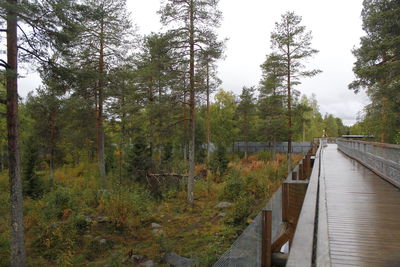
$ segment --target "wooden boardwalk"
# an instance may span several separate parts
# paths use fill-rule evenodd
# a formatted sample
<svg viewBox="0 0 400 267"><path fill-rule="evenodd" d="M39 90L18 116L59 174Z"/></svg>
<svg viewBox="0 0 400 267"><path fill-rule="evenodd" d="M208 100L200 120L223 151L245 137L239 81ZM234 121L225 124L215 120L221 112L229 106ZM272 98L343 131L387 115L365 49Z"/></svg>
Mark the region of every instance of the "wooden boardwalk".
<svg viewBox="0 0 400 267"><path fill-rule="evenodd" d="M329 246L332 266L400 266L400 190L387 182L362 165L338 151L336 144L331 144L323 150L322 161L322 176L321 182L325 182Z"/></svg>

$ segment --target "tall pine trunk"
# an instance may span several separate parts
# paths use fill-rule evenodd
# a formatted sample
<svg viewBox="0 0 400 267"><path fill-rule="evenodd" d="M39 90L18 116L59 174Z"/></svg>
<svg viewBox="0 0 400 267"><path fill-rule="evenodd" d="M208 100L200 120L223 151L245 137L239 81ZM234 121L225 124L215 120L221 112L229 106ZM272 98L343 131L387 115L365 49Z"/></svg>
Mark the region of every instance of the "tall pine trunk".
<svg viewBox="0 0 400 267"><path fill-rule="evenodd" d="M194 55L195 57L194 46L194 4L192 0L190 2L190 35L189 39L190 51L190 67L189 73L190 79L190 89L189 110L190 122L189 129L190 133L189 146L189 165L188 188L188 201L192 204L194 200L194 196L193 192L194 188L195 164L195 76L194 78L195 72L195 62Z"/></svg>
<svg viewBox="0 0 400 267"><path fill-rule="evenodd" d="M288 61L287 68L287 80L288 100L288 146L287 155L288 175L291 171L291 163L292 143L292 121L291 102L291 62L290 55L288 54L287 63ZM288 53L289 53L289 45L287 48Z"/></svg>
<svg viewBox="0 0 400 267"><path fill-rule="evenodd" d="M381 143L385 143L386 139L386 134L387 128L386 130L387 118L387 103L388 101L386 97L383 97L382 100L382 106L381 113L382 119L381 130L380 141Z"/></svg>
<svg viewBox="0 0 400 267"><path fill-rule="evenodd" d="M100 51L99 58L99 71L98 94L98 102L97 123L96 127L97 133L97 151L98 161L99 173L101 180L102 186L105 186L105 167L104 144L104 138L103 115L104 90L104 24L105 23L101 22L100 27L100 48L99 53Z"/></svg>
<svg viewBox="0 0 400 267"><path fill-rule="evenodd" d="M208 165L210 161L211 149L211 134L210 115L210 87L209 68L209 63L207 58L206 73L206 95L207 93L206 100L206 129L207 155L207 163Z"/></svg>
<svg viewBox="0 0 400 267"><path fill-rule="evenodd" d="M17 78L18 68L17 23L17 15L13 8L16 8L17 0L6 0L11 7L7 12L7 57L8 65L6 78L7 100L7 119L8 141L9 173L10 193L11 215L11 267L20 267L26 265L24 241L23 210L22 182L20 172L19 136L18 123L18 87Z"/></svg>
<svg viewBox="0 0 400 267"><path fill-rule="evenodd" d="M50 141L50 180L53 185L54 183L54 163L56 144L56 123L57 115L55 110L54 107L53 107L51 111L50 120L50 131L51 131L50 135L51 140Z"/></svg>

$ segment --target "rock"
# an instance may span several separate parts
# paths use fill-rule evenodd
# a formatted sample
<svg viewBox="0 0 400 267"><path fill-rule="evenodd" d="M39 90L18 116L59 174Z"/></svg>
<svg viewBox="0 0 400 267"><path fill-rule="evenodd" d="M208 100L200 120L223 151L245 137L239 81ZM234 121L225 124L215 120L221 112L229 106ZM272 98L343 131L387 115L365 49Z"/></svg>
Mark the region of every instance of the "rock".
<svg viewBox="0 0 400 267"><path fill-rule="evenodd" d="M165 232L161 229L156 228L152 230L152 233L157 234L162 234Z"/></svg>
<svg viewBox="0 0 400 267"><path fill-rule="evenodd" d="M130 258L133 259L136 263L140 262L145 258L143 256L139 255L131 255Z"/></svg>
<svg viewBox="0 0 400 267"><path fill-rule="evenodd" d="M104 216L98 216L93 219L98 223L108 223L112 221L108 218L109 217Z"/></svg>
<svg viewBox="0 0 400 267"><path fill-rule="evenodd" d="M223 218L227 216L227 214L225 213L220 213L216 216Z"/></svg>
<svg viewBox="0 0 400 267"><path fill-rule="evenodd" d="M89 226L92 222L92 218L88 216L86 216L85 219L86 222Z"/></svg>
<svg viewBox="0 0 400 267"><path fill-rule="evenodd" d="M191 259L180 256L175 253L167 253L164 258L167 263L174 267L189 267L194 265L194 261Z"/></svg>
<svg viewBox="0 0 400 267"><path fill-rule="evenodd" d="M228 208L232 206L233 206L233 204L229 202L221 202L219 203L214 207L219 208Z"/></svg>
<svg viewBox="0 0 400 267"><path fill-rule="evenodd" d="M147 260L147 261L140 264L140 266L147 267L153 267L157 265L153 262L155 261L149 260Z"/></svg>
<svg viewBox="0 0 400 267"><path fill-rule="evenodd" d="M155 228L162 228L162 225L155 223L151 223L151 227L154 229Z"/></svg>

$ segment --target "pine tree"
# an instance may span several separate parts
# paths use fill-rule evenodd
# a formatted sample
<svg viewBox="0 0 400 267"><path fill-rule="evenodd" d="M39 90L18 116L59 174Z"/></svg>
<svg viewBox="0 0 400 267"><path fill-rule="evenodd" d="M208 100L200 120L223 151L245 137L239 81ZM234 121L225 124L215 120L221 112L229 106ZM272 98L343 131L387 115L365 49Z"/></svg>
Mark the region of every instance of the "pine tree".
<svg viewBox="0 0 400 267"><path fill-rule="evenodd" d="M287 12L281 16L281 21L276 23L274 31L271 34L271 47L281 63L284 67L285 71L285 80L287 92L288 127L288 159L290 159L292 150L292 98L294 86L300 84L300 77L310 77L314 76L320 72L319 70L314 70L306 71L303 62L304 60L312 56L319 51L310 47L312 38L311 32L307 32L305 26L301 26L301 17L296 15L294 12ZM288 170L291 171L291 167L290 160L288 160Z"/></svg>
<svg viewBox="0 0 400 267"><path fill-rule="evenodd" d="M81 27L75 37L63 51L63 54L68 61L76 70L76 82L74 90L77 93L89 96L94 105L96 117L96 147L99 172L104 187L105 184L105 177L104 132L104 104L108 96L109 80L108 73L120 63L125 56L130 46L133 38L132 25L126 9L126 0L103 0L99 1L91 0L86 0L82 2L79 15L81 20Z"/></svg>
<svg viewBox="0 0 400 267"><path fill-rule="evenodd" d="M189 75L189 82L188 87L189 99L188 103L189 109L189 166L188 189L188 201L193 204L194 198L193 190L194 186L195 154L195 141L196 131L195 133L196 96L199 92L199 88L196 84L196 61L198 60L201 50L205 50L209 47L213 47L217 42L217 37L213 29L219 26L221 17L221 12L217 10L218 0L168 0L163 3L160 11L161 17L161 22L165 25L172 25L171 33L174 38L174 47L180 52L181 58L188 62L189 68L186 70Z"/></svg>
<svg viewBox="0 0 400 267"><path fill-rule="evenodd" d="M349 85L349 88L357 92L365 89L373 104L367 107L367 114L374 114L371 119L376 120L373 127L379 129L381 142L393 141L397 132L400 132L400 94L398 89L400 81L399 77L400 71L400 26L398 22L400 15L400 2L393 0L365 0L363 3L362 18L363 22L363 28L367 35L361 38L361 46L353 51L356 58L353 70L356 76L356 80Z"/></svg>
<svg viewBox="0 0 400 267"><path fill-rule="evenodd" d="M252 128L253 125L251 125L254 120L255 112L254 94L255 88L249 88L243 87L242 92L240 96L240 101L237 107L237 111L239 118L239 127L242 139L245 143L245 157L247 158L249 152L248 149L248 142L250 141L250 137L253 129Z"/></svg>

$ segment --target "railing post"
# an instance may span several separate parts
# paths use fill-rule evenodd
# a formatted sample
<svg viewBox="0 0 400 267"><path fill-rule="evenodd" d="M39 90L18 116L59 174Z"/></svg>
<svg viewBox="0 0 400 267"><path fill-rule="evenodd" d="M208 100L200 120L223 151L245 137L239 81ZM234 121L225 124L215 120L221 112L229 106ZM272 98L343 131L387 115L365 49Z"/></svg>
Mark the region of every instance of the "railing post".
<svg viewBox="0 0 400 267"><path fill-rule="evenodd" d="M303 160L299 165L298 178L298 180L304 180L303 164Z"/></svg>
<svg viewBox="0 0 400 267"><path fill-rule="evenodd" d="M289 184L287 183L283 183L282 186L282 221L284 222L288 222L289 220Z"/></svg>
<svg viewBox="0 0 400 267"><path fill-rule="evenodd" d="M306 156L305 159L305 164L304 162L305 168L305 179L309 179L311 175L311 155L312 151L309 151Z"/></svg>
<svg viewBox="0 0 400 267"><path fill-rule="evenodd" d="M262 210L262 239L261 266L264 267L271 267L272 265L272 215L272 211L270 210Z"/></svg>

